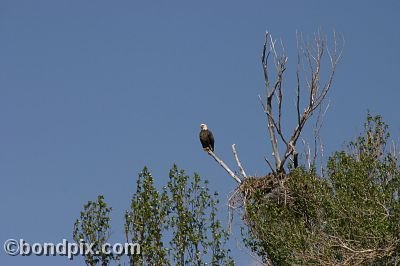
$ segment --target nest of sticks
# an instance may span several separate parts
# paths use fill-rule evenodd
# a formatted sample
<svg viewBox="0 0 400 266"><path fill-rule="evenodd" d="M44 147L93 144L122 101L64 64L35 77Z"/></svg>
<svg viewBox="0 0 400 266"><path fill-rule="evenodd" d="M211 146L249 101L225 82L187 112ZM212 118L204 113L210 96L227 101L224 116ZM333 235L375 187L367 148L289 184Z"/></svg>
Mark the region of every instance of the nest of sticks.
<svg viewBox="0 0 400 266"><path fill-rule="evenodd" d="M228 202L230 221L233 220L233 212L239 210L242 215L242 219L246 222L246 206L253 204L257 204L256 199L269 200L278 205L284 207L290 206L293 202L293 198L287 186L287 182L290 178L288 174L281 173L275 174L271 173L261 177L248 177L232 192ZM229 228L231 228L231 222L229 224Z"/></svg>

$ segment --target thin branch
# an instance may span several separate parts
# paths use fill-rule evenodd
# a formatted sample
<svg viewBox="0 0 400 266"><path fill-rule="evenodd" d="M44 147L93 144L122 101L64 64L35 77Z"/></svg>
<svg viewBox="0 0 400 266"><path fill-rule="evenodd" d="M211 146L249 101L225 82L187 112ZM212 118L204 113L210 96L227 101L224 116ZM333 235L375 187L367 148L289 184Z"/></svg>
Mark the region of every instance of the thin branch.
<svg viewBox="0 0 400 266"><path fill-rule="evenodd" d="M245 201L242 196L241 190L239 188L241 187L237 187L231 194L229 197L228 202L228 232L230 235L232 231L233 215L234 210L235 210L244 206L242 205L245 205Z"/></svg>
<svg viewBox="0 0 400 266"><path fill-rule="evenodd" d="M265 38L263 50L262 57L262 62L264 77L266 92L267 95L271 94L270 93L270 87L268 75L268 60L270 53L269 49L267 49L268 45L268 32L265 33Z"/></svg>
<svg viewBox="0 0 400 266"><path fill-rule="evenodd" d="M307 167L309 167L306 169L310 170L311 168L311 153L309 144L303 139L302 140L302 141L304 148L305 159L307 163Z"/></svg>
<svg viewBox="0 0 400 266"><path fill-rule="evenodd" d="M272 128L275 128L277 132L281 139L285 144L286 145L288 144L286 140L280 127L281 126L277 124L272 114L272 111L268 111L269 109L268 107L265 112L269 120L268 121L268 126L272 125ZM261 103L264 108L265 106L262 101ZM261 100L261 97L259 96L260 97L259 99Z"/></svg>
<svg viewBox="0 0 400 266"><path fill-rule="evenodd" d="M273 173L274 175L276 173L272 165L266 157L264 157L264 159L269 166L271 170Z"/></svg>
<svg viewBox="0 0 400 266"><path fill-rule="evenodd" d="M246 180L247 176L238 157L235 147L235 144L232 144L232 150L237 164L240 170L241 174L243 177L244 178L245 178Z"/></svg>
<svg viewBox="0 0 400 266"><path fill-rule="evenodd" d="M224 163L224 161L219 158L213 151L209 150L207 150L207 153L218 163L225 169L228 173L237 183L241 184L242 182L239 177L237 177L233 171Z"/></svg>
<svg viewBox="0 0 400 266"><path fill-rule="evenodd" d="M300 50L299 52L300 47L299 46L298 34L296 31L297 46L298 50L297 57L298 62L297 63L297 69L296 74L297 82L296 101L297 120L298 126L300 123L300 86L301 88L300 81L300 67L301 62L300 55Z"/></svg>
<svg viewBox="0 0 400 266"><path fill-rule="evenodd" d="M266 114L266 108L264 103L260 95L258 95L259 100L261 105L262 105L263 109L263 110Z"/></svg>
<svg viewBox="0 0 400 266"><path fill-rule="evenodd" d="M314 133L314 152L312 162L313 165L316 165L317 159L319 156L320 160L321 165L322 164L323 156L323 147L320 135L320 131L323 125L324 118L326 113L330 106L329 102L323 112L322 109L322 105L320 105L316 121L314 127L313 131ZM319 150L320 151L318 154L318 141L320 145ZM321 177L322 175L322 168L321 170Z"/></svg>

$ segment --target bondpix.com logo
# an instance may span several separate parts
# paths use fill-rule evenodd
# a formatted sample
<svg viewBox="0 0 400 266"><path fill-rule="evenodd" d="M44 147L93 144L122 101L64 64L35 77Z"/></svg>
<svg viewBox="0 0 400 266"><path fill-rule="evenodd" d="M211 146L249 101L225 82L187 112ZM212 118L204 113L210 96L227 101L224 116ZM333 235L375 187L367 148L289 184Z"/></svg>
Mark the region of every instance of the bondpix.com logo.
<svg viewBox="0 0 400 266"><path fill-rule="evenodd" d="M66 256L72 260L74 256L83 255L83 256L90 255L98 255L102 254L109 255L111 254L116 255L136 255L140 254L140 245L137 243L117 243L113 244L105 243L101 245L100 249L96 249L93 243L87 243L83 240L81 240L77 243L73 242L71 243L64 239L59 243L34 243L30 244L23 239L9 239L5 241L3 246L4 250L8 255L15 256L19 255L24 256L36 255L37 256Z"/></svg>

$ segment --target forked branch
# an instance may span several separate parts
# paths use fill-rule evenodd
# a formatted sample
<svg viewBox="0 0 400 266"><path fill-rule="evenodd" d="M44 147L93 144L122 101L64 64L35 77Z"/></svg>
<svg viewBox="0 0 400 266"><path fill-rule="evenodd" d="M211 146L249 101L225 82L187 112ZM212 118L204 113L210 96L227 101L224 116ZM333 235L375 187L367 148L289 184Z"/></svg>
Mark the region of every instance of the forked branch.
<svg viewBox="0 0 400 266"><path fill-rule="evenodd" d="M237 183L240 184L242 183L241 179L227 166L224 161L217 156L214 152L209 149L208 148L207 152L219 165L220 163L220 165ZM234 143L232 147L234 149L234 144L235 145ZM236 151L234 150L234 154Z"/></svg>

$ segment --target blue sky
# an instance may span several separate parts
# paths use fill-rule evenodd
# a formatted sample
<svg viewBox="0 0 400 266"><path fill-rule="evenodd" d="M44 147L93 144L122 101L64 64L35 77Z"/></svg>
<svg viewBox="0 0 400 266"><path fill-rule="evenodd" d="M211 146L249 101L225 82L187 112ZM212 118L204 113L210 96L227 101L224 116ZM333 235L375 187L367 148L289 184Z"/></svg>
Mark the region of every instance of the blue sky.
<svg viewBox="0 0 400 266"><path fill-rule="evenodd" d="M400 127L397 108L400 95L398 79L400 55L399 1L217 1L44 1L0 0L0 148L0 207L2 214L0 221L1 244L8 238L23 238L29 242L59 242L62 238L72 239L72 227L84 203L102 193L113 208L113 241L122 240L122 218L134 191L137 174L146 164L160 184L166 183L169 169L174 162L189 173L198 172L202 177L210 180L210 186L221 194L221 218L226 222L226 197L235 187L235 183L201 148L198 138L199 124L205 121L213 131L216 139L216 151L229 165L234 166L230 145L235 142L247 174L262 175L269 171L262 157L271 155L264 118L257 96L264 91L260 60L264 34L267 29L286 44L290 63L296 61L295 30L311 35L320 27L326 34L336 30L344 35L346 44L329 99L330 105L321 134L328 154L342 147L344 143L359 133L368 108L375 114L381 114L389 124L393 138L398 144ZM66 257L9 257L2 250L0 257L1 265L83 265L82 257L71 262ZM240 243L240 232L232 236L231 248L239 266L251 264L254 260ZM288 71L287 79L294 81L293 69Z"/></svg>

